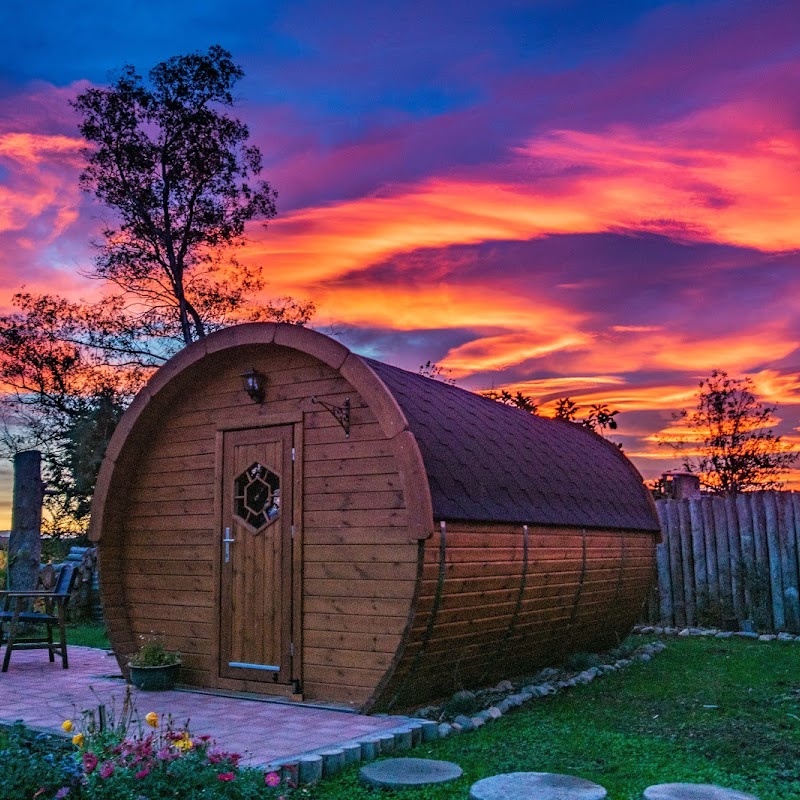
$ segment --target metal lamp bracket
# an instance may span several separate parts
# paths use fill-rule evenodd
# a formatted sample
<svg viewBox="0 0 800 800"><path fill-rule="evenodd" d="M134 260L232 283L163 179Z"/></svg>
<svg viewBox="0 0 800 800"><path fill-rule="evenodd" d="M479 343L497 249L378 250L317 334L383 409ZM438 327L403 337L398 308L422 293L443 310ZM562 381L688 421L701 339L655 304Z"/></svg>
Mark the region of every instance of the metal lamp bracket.
<svg viewBox="0 0 800 800"><path fill-rule="evenodd" d="M332 414L336 420L343 429L345 433L345 437L349 439L350 429L350 419L351 403L350 398L345 399L343 406L335 406L319 399L315 396L311 396L311 402L320 405Z"/></svg>

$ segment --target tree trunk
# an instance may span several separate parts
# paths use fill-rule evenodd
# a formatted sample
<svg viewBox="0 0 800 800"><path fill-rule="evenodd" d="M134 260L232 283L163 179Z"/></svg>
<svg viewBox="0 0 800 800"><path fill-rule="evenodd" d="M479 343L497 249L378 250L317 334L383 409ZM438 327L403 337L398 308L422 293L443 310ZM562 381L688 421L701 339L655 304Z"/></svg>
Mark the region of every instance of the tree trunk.
<svg viewBox="0 0 800 800"><path fill-rule="evenodd" d="M12 527L9 540L8 580L10 588L18 591L35 590L41 558L41 522L44 485L41 479L41 453L37 451L26 451L14 455L14 476L12 518Z"/></svg>

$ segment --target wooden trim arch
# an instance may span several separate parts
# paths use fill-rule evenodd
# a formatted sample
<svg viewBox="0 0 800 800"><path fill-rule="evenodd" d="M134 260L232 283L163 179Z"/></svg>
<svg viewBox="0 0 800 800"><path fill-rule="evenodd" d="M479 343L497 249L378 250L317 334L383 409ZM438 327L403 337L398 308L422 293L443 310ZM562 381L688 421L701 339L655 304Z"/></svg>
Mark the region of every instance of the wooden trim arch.
<svg viewBox="0 0 800 800"><path fill-rule="evenodd" d="M285 324L253 323L220 330L185 348L159 369L135 398L121 420L109 444L96 484L89 531L90 538L99 544L99 565L103 580L103 604L109 627L109 636L124 672L122 656L135 651L134 630L129 610L136 601L124 578L126 488L131 474L172 403L189 392L202 392L203 367L222 354L240 349L276 345L311 356L337 372L359 395L378 423L396 463L405 504L407 542L411 543L429 538L432 534L433 516L430 489L420 449L403 412L388 388L365 361L334 340L305 328ZM411 637L423 560L422 546L417 549L416 582L405 628L399 639L400 644L378 685L385 685L396 668ZM257 412L242 390L244 412L251 415ZM373 704L379 693L374 686L370 698L360 707L365 708ZM301 398L298 403L300 418L309 408Z"/></svg>

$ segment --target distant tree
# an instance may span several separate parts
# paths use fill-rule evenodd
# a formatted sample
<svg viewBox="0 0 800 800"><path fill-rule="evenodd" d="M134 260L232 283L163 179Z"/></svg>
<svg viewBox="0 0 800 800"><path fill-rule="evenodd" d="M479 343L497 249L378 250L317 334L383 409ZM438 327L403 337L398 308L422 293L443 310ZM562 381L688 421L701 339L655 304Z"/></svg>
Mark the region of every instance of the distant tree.
<svg viewBox="0 0 800 800"><path fill-rule="evenodd" d="M456 382L454 378L450 377L450 370L446 368L441 367L438 363L428 360L425 364L421 365L418 370L418 374L433 380L437 380L448 385L455 385Z"/></svg>
<svg viewBox="0 0 800 800"><path fill-rule="evenodd" d="M513 394L507 390L490 390L481 392L482 396L494 400L503 404L515 407L532 414L537 414L538 410L538 405L531 396L525 395L518 391Z"/></svg>
<svg viewBox="0 0 800 800"><path fill-rule="evenodd" d="M581 411L580 407L568 397L557 399L555 418L579 423L604 436L607 430L617 430L617 422L615 417L619 412L611 409L605 404L594 404L589 407L589 413L581 418L578 416Z"/></svg>
<svg viewBox="0 0 800 800"><path fill-rule="evenodd" d="M254 219L270 220L276 213L274 189L264 180L251 181L261 173L262 159L259 148L248 144L248 126L224 111L234 105L232 88L244 74L225 49L215 45L206 52L173 57L151 68L147 85L132 65L126 65L110 88L89 88L71 104L83 116L79 131L91 146L84 151L87 164L80 178L81 187L115 211L116 219L104 227L93 274L117 287L126 299L142 307L143 321L162 326L173 318L185 345L206 334L209 320L225 316L241 306L246 295L263 285L258 272L232 261L230 250L243 244L245 224ZM223 259L236 268L221 270Z"/></svg>
<svg viewBox="0 0 800 800"><path fill-rule="evenodd" d="M680 450L696 450L697 454L687 452L683 460L684 469L698 474L705 489L712 492L729 495L755 490L778 489L783 485L780 479L800 457L799 453L792 453L772 428L776 406L766 406L757 400L751 378L731 378L724 370L712 370L710 377L700 382L696 408L692 411L683 410L674 416L687 427L688 436L678 441L661 442Z"/></svg>
<svg viewBox="0 0 800 800"><path fill-rule="evenodd" d="M71 104L81 115L80 131L88 144L80 185L110 209L90 276L103 281L106 291L98 303L75 303L56 296L21 292L14 297L15 311L0 318L0 379L11 389L3 402L0 447L7 454L34 447L43 451L47 484L57 493L48 499L51 520L79 526L85 518L99 464L120 413L153 370L184 346L212 331L237 322L268 320L306 324L314 313L314 304L286 297L257 305L251 298L265 285L260 268L238 264L232 253L245 243L245 225L252 220L268 221L275 216L275 191L261 179L261 152L250 143L247 126L227 112L234 106L233 87L243 74L226 50L214 45L206 52L173 57L152 68L147 84L130 64L125 66L109 88L89 88Z"/></svg>

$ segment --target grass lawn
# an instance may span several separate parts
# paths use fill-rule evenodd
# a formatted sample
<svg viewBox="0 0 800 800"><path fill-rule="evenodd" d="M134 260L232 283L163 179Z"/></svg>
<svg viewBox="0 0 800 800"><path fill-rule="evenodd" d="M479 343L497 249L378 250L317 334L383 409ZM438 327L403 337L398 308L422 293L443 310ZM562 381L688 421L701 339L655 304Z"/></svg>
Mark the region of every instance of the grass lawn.
<svg viewBox="0 0 800 800"><path fill-rule="evenodd" d="M560 694L531 702L472 733L456 735L412 750L410 755L458 762L465 774L459 781L441 786L393 791L366 787L359 783L357 766L312 787L304 787L292 796L320 800L353 800L403 798L410 800L467 799L470 784L486 776L512 771L550 771L576 775L601 784L608 790L610 800L639 800L647 785L666 782L709 782L753 793L763 800L797 800L800 796L800 644L732 639L668 639L668 649L649 662L636 664ZM29 755L37 767L25 766L25 772L38 772L56 768L47 753L56 746L32 734ZM69 643L108 646L101 625L70 626ZM233 788L215 784L217 798L232 796ZM9 732L0 728L0 751L9 746ZM7 777L8 765L0 762L0 785Z"/></svg>
<svg viewBox="0 0 800 800"><path fill-rule="evenodd" d="M111 649L104 624L96 622L76 622L67 624L67 645L71 645L91 647L103 649Z"/></svg>
<svg viewBox="0 0 800 800"><path fill-rule="evenodd" d="M511 771L550 771L577 775L605 786L611 800L638 800L647 785L665 782L709 782L753 793L763 800L796 800L800 795L800 644L705 638L669 639L668 648L651 662L633 666L556 696L534 701L475 732L453 736L413 750L412 755L458 762L465 774L459 781L441 786L398 791L371 789L360 785L355 767L310 789L310 797L320 800L357 800L361 798L467 798L470 784L483 777Z"/></svg>

